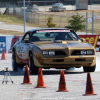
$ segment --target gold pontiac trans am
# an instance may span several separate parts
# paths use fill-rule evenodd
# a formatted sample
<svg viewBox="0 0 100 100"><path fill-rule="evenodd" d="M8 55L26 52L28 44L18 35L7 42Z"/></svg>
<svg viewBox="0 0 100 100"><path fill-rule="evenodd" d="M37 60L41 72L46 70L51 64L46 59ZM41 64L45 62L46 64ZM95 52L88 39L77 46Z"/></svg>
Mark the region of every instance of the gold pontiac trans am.
<svg viewBox="0 0 100 100"><path fill-rule="evenodd" d="M42 68L47 69L51 68L62 69L67 69L73 67L79 68L79 67L83 66L84 73L85 72L94 72L96 67L96 54L95 49L92 45L87 43L83 43L84 40L79 38L76 33L72 30L64 28L41 28L39 29L35 29L27 31L19 41L15 43L12 49L12 65L13 71L16 71L19 66L23 68L24 65L29 65L29 69L30 73L37 74L38 72L38 68Z"/></svg>

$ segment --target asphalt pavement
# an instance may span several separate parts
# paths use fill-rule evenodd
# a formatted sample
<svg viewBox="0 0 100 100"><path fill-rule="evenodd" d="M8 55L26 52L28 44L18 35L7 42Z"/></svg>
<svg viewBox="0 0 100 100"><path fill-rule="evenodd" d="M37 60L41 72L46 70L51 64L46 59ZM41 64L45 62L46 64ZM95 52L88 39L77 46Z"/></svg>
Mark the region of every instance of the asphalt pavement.
<svg viewBox="0 0 100 100"><path fill-rule="evenodd" d="M24 23L23 21L23 25L17 25L5 24L4 22L0 22L0 29L8 30L17 31L24 32L24 25L23 27ZM37 27L30 27L26 26L25 29L26 32L29 30L36 28L39 28ZM13 27L13 28L12 29L12 27Z"/></svg>
<svg viewBox="0 0 100 100"><path fill-rule="evenodd" d="M37 85L37 81L38 75L30 75L30 80L32 84L28 85L24 85L20 84L23 83L24 75L24 67L22 71L20 68L17 72L13 72L12 70L12 66L11 59L12 54L6 54L6 60L0 60L0 100L100 100L100 65L100 53L97 53L97 63L96 67L97 67L95 72L90 73L92 81L93 89L94 89L93 92L98 95L84 96L82 95L85 94L86 89L86 85L87 73L84 73L82 68L66 70L64 69L59 70L55 69L45 70L43 68L43 75L44 85L47 87L45 88L35 88ZM60 71L63 70L64 70L65 74L66 89L70 92L56 92L58 91L60 76ZM6 85L5 81L2 85L3 78L4 80L5 71L5 67L8 67L9 72L11 76L11 78L14 83L12 84L11 80L10 82L10 78L8 75L8 82ZM1 58L1 53L0 56Z"/></svg>
<svg viewBox="0 0 100 100"><path fill-rule="evenodd" d="M15 31L24 32L24 26L22 25L17 25L5 24L4 22L0 22L0 29L8 30ZM33 27L25 26L25 32L27 32L29 30L38 28L40 27ZM78 35L82 34L80 35L86 35L86 32L77 32ZM0 33L0 36L3 36L5 34ZM88 33L88 35L92 35L92 33ZM13 28L12 29L12 27L13 27ZM95 34L95 33L94 32L94 34Z"/></svg>

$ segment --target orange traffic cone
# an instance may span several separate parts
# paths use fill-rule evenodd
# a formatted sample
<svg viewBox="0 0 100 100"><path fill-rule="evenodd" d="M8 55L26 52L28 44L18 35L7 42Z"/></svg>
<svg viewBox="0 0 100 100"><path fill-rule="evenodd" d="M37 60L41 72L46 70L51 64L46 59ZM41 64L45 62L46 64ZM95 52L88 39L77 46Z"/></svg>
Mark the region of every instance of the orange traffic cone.
<svg viewBox="0 0 100 100"><path fill-rule="evenodd" d="M24 78L23 83L20 84L33 84L31 83L30 82L29 73L28 66L29 65L25 65L25 67Z"/></svg>
<svg viewBox="0 0 100 100"><path fill-rule="evenodd" d="M1 60L6 60L4 48L2 50L2 55Z"/></svg>
<svg viewBox="0 0 100 100"><path fill-rule="evenodd" d="M89 71L87 74L87 78L86 89L86 93L82 95L84 95L85 96L92 95L96 95L98 94L94 94L92 83L91 77Z"/></svg>
<svg viewBox="0 0 100 100"><path fill-rule="evenodd" d="M43 78L42 75L42 69L40 68L38 68L38 76L37 87L35 88L46 88L44 84Z"/></svg>
<svg viewBox="0 0 100 100"><path fill-rule="evenodd" d="M66 90L66 84L65 79L64 72L63 69L60 73L60 77L59 88L57 92L68 92L68 90Z"/></svg>

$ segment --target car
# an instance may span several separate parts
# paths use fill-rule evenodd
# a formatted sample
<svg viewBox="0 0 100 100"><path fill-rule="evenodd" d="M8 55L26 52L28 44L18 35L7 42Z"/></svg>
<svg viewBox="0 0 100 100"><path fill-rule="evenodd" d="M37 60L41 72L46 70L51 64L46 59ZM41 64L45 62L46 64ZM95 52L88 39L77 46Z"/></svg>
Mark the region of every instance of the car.
<svg viewBox="0 0 100 100"><path fill-rule="evenodd" d="M12 49L12 65L13 71L16 71L18 67L18 66L22 67L26 65L29 65L29 72L33 74L37 74L38 72L38 68L51 69L49 68L63 69L67 69L73 67L80 68L82 65L84 72L94 72L96 67L96 53L95 49L92 45L88 43L84 43L84 39L80 39L76 33L72 30L65 28L36 28L38 29L33 29L26 32L19 41L15 43Z"/></svg>

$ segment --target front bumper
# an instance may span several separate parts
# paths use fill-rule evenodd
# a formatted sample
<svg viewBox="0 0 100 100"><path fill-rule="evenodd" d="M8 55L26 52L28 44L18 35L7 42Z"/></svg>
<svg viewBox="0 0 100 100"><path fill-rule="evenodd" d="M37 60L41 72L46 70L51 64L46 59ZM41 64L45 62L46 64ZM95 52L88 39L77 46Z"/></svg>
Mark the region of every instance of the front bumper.
<svg viewBox="0 0 100 100"><path fill-rule="evenodd" d="M38 59L40 65L44 65L41 67L46 67L55 68L62 67L60 68L65 67L63 68L67 67L65 68L70 67L74 67L89 66L94 66L96 63L96 59L95 55L89 55L91 56L86 55L88 56L71 56L63 57L59 58L61 57L53 58L44 58Z"/></svg>

